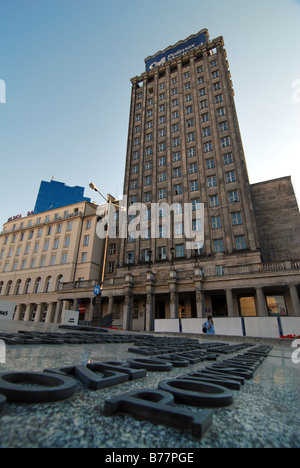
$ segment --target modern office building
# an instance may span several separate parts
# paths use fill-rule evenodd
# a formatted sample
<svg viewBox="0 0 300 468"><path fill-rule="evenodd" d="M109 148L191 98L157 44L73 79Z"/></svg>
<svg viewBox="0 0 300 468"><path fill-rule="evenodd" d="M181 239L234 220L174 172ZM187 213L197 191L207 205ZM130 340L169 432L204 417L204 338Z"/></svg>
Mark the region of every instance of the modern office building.
<svg viewBox="0 0 300 468"><path fill-rule="evenodd" d="M141 213L128 212L131 221L139 215L142 228L141 235L110 240L106 277L103 293L106 313L114 312L115 321L127 329L151 330L155 319L202 318L210 314L216 317L267 317L271 315L300 316L299 292L300 276L300 216L290 177L250 186L234 99L234 91L223 37L210 40L207 29L145 59L146 71L131 80L132 86L124 187L128 211L141 203L147 208ZM184 221L179 215L184 211L185 203L192 207L191 223L193 235L200 234L200 242L188 249ZM159 211L158 235L153 236L153 204L164 204ZM165 220L170 221L168 209L172 204L170 230Z"/></svg>
<svg viewBox="0 0 300 468"><path fill-rule="evenodd" d="M64 310L79 310L80 314L79 319L91 322L94 314L93 289L99 283L103 257L104 240L98 237L96 232L97 214L97 206L86 201L47 211L5 223L0 238L0 300L9 301L16 303L14 319L19 320L52 323L62 323Z"/></svg>
<svg viewBox="0 0 300 468"><path fill-rule="evenodd" d="M84 188L78 186L70 187L63 183L57 181L51 180L50 182L42 181L40 187L35 206L34 210L34 214L37 214L51 210L63 207L84 201L92 201L88 198L84 197Z"/></svg>

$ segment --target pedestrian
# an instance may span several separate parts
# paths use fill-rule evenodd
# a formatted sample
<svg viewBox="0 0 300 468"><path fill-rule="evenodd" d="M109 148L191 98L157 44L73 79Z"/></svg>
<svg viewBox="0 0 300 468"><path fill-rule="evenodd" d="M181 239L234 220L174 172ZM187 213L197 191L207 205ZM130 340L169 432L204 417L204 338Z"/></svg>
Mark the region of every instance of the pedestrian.
<svg viewBox="0 0 300 468"><path fill-rule="evenodd" d="M210 314L207 318L206 327L208 336L209 335L215 335L215 331L213 319L211 315Z"/></svg>

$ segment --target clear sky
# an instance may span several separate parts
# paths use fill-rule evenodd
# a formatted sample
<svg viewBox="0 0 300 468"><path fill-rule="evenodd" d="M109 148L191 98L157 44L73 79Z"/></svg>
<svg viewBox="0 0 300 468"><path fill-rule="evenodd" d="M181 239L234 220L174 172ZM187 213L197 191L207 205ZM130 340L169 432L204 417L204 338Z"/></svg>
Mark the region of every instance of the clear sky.
<svg viewBox="0 0 300 468"><path fill-rule="evenodd" d="M0 195L0 229L8 217L33 210L41 180L50 181L52 177L71 186L78 185L86 187L85 196L102 203L101 198L87 186L93 180L104 194L122 195L127 139L131 87L130 78L144 72L144 58L207 27L212 39L221 35L224 39L234 86L236 103L250 180L251 183L291 175L298 201L300 192L300 0L154 0L150 2L129 0L0 0L0 79L6 83L6 104L0 103L0 150L1 172Z"/></svg>

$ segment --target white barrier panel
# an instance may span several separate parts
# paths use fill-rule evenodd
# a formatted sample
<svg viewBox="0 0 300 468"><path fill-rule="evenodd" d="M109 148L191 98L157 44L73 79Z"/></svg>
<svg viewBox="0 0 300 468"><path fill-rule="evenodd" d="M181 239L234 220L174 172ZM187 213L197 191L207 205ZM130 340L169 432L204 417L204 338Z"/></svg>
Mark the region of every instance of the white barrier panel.
<svg viewBox="0 0 300 468"><path fill-rule="evenodd" d="M244 317L246 336L253 337L276 338L280 338L280 334L279 330L277 317Z"/></svg>
<svg viewBox="0 0 300 468"><path fill-rule="evenodd" d="M243 336L243 331L241 318L239 317L225 317L223 318L213 318L215 330L217 335L238 336Z"/></svg>
<svg viewBox="0 0 300 468"><path fill-rule="evenodd" d="M159 320L155 320L155 323L154 328L155 332L179 332L179 319L157 319Z"/></svg>
<svg viewBox="0 0 300 468"><path fill-rule="evenodd" d="M13 320L13 316L16 304L12 302L6 301L0 301L0 320Z"/></svg>
<svg viewBox="0 0 300 468"><path fill-rule="evenodd" d="M300 317L280 317L281 322L282 326L282 331L284 336L289 335L300 335Z"/></svg>

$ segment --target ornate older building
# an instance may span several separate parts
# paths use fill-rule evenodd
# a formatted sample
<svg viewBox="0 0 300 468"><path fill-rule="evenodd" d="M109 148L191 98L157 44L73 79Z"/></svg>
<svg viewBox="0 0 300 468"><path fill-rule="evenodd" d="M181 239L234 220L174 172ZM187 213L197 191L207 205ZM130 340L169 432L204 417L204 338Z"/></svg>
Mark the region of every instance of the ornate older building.
<svg viewBox="0 0 300 468"><path fill-rule="evenodd" d="M98 237L96 232L97 214L97 206L86 201L74 204L18 219L9 221L4 224L0 239L0 300L10 301L16 304L14 320L54 323L62 323L64 310L79 310L79 320L91 322L94 314L93 293L94 286L99 283L103 254L104 241Z"/></svg>
<svg viewBox="0 0 300 468"><path fill-rule="evenodd" d="M210 41L207 29L146 59L146 71L131 80L132 88L124 188L130 220L139 217L141 230L138 238L130 237L109 240L106 275L103 293L104 313L114 313L115 323L132 330L153 330L155 319L200 318L210 314L216 317L238 317L279 315L300 316L299 294L300 274L300 223L299 210L289 178L250 186L234 100L234 92L223 37ZM192 207L192 232L202 231L204 242L198 243L193 250L187 248L183 221L176 218L187 203ZM165 205L159 211L158 235L153 236L152 206L157 203ZM164 220L167 207L173 205L170 234ZM146 207L142 213L130 214L130 208L142 202ZM204 204L204 217L199 221L197 213ZM292 216L288 215L284 209L292 210Z"/></svg>

